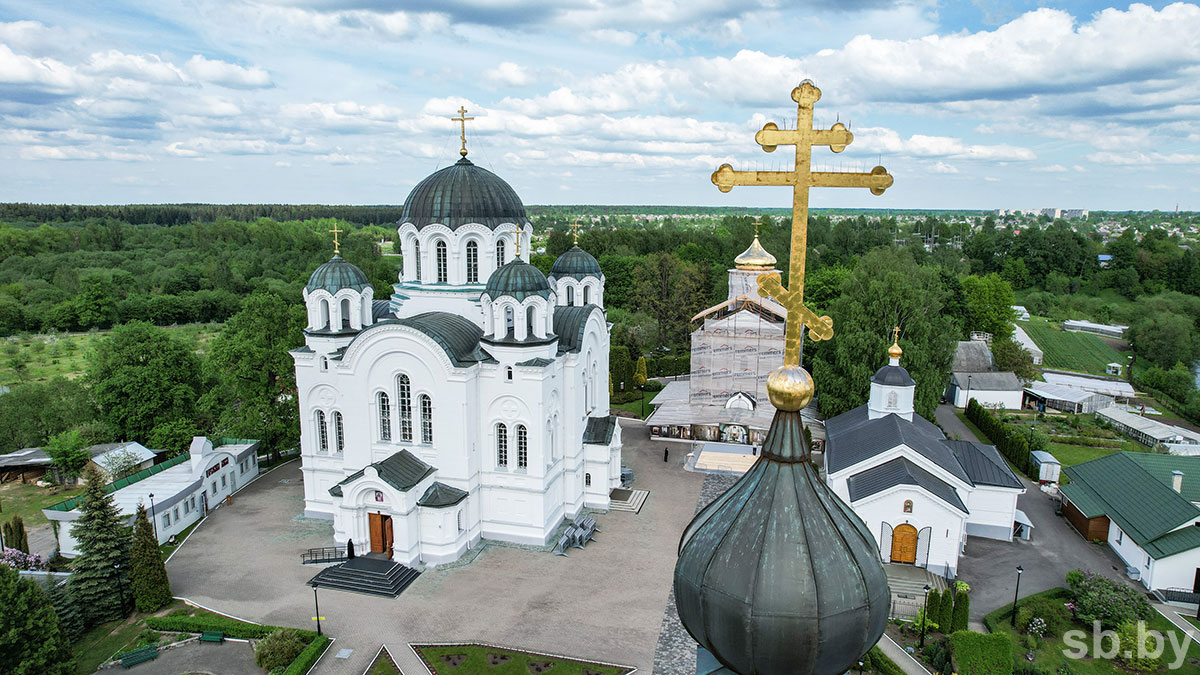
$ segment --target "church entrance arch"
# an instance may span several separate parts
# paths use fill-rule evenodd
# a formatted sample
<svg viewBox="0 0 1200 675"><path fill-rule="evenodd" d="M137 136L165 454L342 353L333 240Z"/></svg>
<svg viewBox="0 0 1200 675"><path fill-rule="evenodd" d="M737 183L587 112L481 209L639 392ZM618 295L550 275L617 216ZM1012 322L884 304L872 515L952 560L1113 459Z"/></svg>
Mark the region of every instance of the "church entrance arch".
<svg viewBox="0 0 1200 675"><path fill-rule="evenodd" d="M385 554L390 560L393 553L393 529L391 516L379 513L369 513L370 552Z"/></svg>
<svg viewBox="0 0 1200 675"><path fill-rule="evenodd" d="M892 534L891 562L900 563L915 564L917 552L918 530L910 524L902 524L895 527Z"/></svg>

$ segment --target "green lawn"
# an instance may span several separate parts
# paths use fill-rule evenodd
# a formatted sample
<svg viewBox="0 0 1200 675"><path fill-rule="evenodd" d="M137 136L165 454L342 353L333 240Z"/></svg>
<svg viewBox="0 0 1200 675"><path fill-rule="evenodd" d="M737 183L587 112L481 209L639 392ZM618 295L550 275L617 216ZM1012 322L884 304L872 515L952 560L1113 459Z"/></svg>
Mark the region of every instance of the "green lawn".
<svg viewBox="0 0 1200 675"><path fill-rule="evenodd" d="M1067 658L1063 653L1067 648L1061 639L1044 639L1035 653L1034 665L1049 673L1055 672L1062 664L1067 663L1073 675L1118 675L1129 672L1118 663L1090 656L1080 659ZM1200 675L1200 645L1183 635L1182 631L1161 615L1156 612L1147 624L1147 630L1157 631L1166 638L1167 646L1160 660L1163 671L1176 660L1176 653L1171 643L1170 634L1174 634L1176 642L1182 637L1188 647L1186 657L1179 668L1168 671L1182 675ZM990 613L985 619L985 623L1009 635L1013 639L1015 663L1025 663L1027 649L1023 643L1024 636L1016 633L1011 627L1011 605ZM1033 595L1028 597L1046 597L1069 600L1069 592L1062 587ZM1093 643L1090 627L1077 623L1075 628L1087 631L1086 644L1090 655Z"/></svg>
<svg viewBox="0 0 1200 675"><path fill-rule="evenodd" d="M643 414L643 408L641 400L635 400L627 403L612 404L611 408L624 410L632 413L641 418ZM660 392L654 391L648 391L644 393L644 412L647 417L653 411L653 407L649 403Z"/></svg>
<svg viewBox="0 0 1200 675"><path fill-rule="evenodd" d="M436 675L529 675L536 672L531 666L534 662L552 663L550 671L554 675L582 675L584 668L606 675L621 675L631 672L630 668L609 666L509 649L476 645L411 645ZM443 656L462 656L466 658L458 665L453 667ZM489 662L489 655L497 655L509 659L503 663L493 666Z"/></svg>
<svg viewBox="0 0 1200 675"><path fill-rule="evenodd" d="M1064 467L1082 463L1120 451L1122 448L1108 447L1095 447L1065 444L1051 442L1049 451Z"/></svg>
<svg viewBox="0 0 1200 675"><path fill-rule="evenodd" d="M1044 319L1035 318L1017 323L1029 335L1043 352L1045 367L1094 374L1105 375L1107 363L1116 362L1124 364L1128 362L1128 356L1114 349L1098 336L1087 333L1062 331L1059 324L1052 324Z"/></svg>
<svg viewBox="0 0 1200 675"><path fill-rule="evenodd" d="M44 508L81 494L84 490L83 486L69 488L57 486L43 488L31 483L7 482L0 484L0 521L6 522L16 515L20 515L24 521L27 529L49 523L40 510Z"/></svg>
<svg viewBox="0 0 1200 675"><path fill-rule="evenodd" d="M402 675L393 662L388 652L385 647L379 654L368 671L368 675Z"/></svg>
<svg viewBox="0 0 1200 675"><path fill-rule="evenodd" d="M164 561L182 544L201 521L202 519L194 522L177 535L175 546L168 543L160 545L161 554Z"/></svg>

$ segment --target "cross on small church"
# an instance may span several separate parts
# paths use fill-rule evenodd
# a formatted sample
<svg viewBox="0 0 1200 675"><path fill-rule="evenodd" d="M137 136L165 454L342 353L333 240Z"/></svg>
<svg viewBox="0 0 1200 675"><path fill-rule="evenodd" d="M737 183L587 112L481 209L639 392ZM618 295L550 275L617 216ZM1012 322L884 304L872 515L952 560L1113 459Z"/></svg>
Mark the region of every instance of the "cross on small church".
<svg viewBox="0 0 1200 675"><path fill-rule="evenodd" d="M736 171L726 163L712 174L711 181L723 192L730 192L734 186L793 186L793 209L791 249L789 264L790 289L783 288L780 273L769 273L758 276L759 294L776 300L788 310L784 362L786 366L799 366L803 332L806 325L813 340L829 339L833 334L832 318L825 316L820 317L803 303L803 298L807 237L809 187L863 187L878 195L893 184L893 179L882 166L877 166L868 173L832 172L815 172L811 170L812 146L827 146L834 152L840 152L853 141L853 134L839 121L826 131L812 128L814 104L821 98L821 91L810 81L806 80L792 91L791 97L798 104L797 125L794 130L781 129L773 122L767 123L754 137L765 152L772 152L780 145L795 145L794 169L790 171Z"/></svg>
<svg viewBox="0 0 1200 675"><path fill-rule="evenodd" d="M573 244L578 244L578 231L581 226L579 224L576 218L573 223L568 226L573 232Z"/></svg>
<svg viewBox="0 0 1200 675"><path fill-rule="evenodd" d="M453 121L458 121L461 127L460 134L461 145L460 154L462 157L466 157L468 152L465 146L465 125L466 121L471 121L475 119L474 117L467 117L466 114L467 110L462 105L458 111L459 115L458 117L449 118Z"/></svg>
<svg viewBox="0 0 1200 675"><path fill-rule="evenodd" d="M335 223L333 228L327 231L333 234L334 243L335 249L335 255L340 254L340 247L338 238L338 234L344 232L344 230L339 229L336 223Z"/></svg>

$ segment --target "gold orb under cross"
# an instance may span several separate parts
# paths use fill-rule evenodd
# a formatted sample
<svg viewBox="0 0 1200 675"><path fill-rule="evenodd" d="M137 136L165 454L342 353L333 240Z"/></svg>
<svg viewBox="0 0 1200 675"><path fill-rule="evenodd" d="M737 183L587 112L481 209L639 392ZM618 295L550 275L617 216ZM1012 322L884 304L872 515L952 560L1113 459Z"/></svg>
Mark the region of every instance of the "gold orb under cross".
<svg viewBox="0 0 1200 675"><path fill-rule="evenodd" d="M775 408L782 411L793 412L803 409L812 399L815 391L815 387L812 377L803 367L784 365L772 371L767 378L767 388L769 399Z"/></svg>

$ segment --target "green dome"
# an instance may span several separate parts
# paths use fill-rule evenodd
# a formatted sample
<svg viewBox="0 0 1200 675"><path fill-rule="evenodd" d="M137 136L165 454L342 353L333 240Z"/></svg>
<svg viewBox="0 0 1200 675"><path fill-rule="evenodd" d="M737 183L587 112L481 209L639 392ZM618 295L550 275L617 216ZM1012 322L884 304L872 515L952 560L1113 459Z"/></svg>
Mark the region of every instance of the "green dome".
<svg viewBox="0 0 1200 675"><path fill-rule="evenodd" d="M335 254L331 260L316 269L311 276L306 286L306 290L310 292L321 289L335 295L340 290L348 288L361 292L371 285L365 274L361 269L344 259L339 255Z"/></svg>
<svg viewBox="0 0 1200 675"><path fill-rule="evenodd" d="M494 300L502 296L510 296L519 301L523 301L527 297L534 295L549 296L550 292L550 286L546 277L540 270L518 258L516 258L495 271L488 279L484 293Z"/></svg>
<svg viewBox="0 0 1200 675"><path fill-rule="evenodd" d="M603 274L596 258L576 245L558 257L552 267L550 277L572 277L578 279L586 277L599 277Z"/></svg>
<svg viewBox="0 0 1200 675"><path fill-rule="evenodd" d="M479 223L493 230L505 223L522 224L528 220L524 206L513 188L496 174L475 165L464 157L452 165L431 174L415 186L404 203L400 223L411 223L419 229L436 222L455 230L466 223Z"/></svg>

